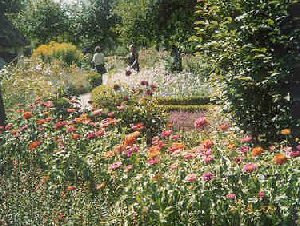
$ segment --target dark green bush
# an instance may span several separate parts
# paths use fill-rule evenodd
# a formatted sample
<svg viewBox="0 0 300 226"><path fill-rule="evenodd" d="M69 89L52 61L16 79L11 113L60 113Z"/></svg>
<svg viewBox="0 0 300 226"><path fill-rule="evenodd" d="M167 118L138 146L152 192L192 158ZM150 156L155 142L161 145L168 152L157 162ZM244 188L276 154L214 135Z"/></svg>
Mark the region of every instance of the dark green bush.
<svg viewBox="0 0 300 226"><path fill-rule="evenodd" d="M299 37L299 30L283 33L281 26L289 20L287 10L290 3L284 3L280 0L270 1L253 1L237 0L229 3L219 0L208 0L199 3L199 9L198 13L201 18L196 24L198 25L198 35L199 51L203 53L203 57L207 57L214 71L211 78L218 95L225 106L224 110L231 113L239 126L244 130L252 133L255 138L261 138L267 141L275 140L279 130L290 126L291 122L289 112L290 102L286 100L287 94L283 89L282 85L291 75L292 66L296 58L296 53L294 43Z"/></svg>
<svg viewBox="0 0 300 226"><path fill-rule="evenodd" d="M202 111L206 111L212 108L215 105L159 105L159 108L162 109L167 112L174 111L180 111L191 112Z"/></svg>
<svg viewBox="0 0 300 226"><path fill-rule="evenodd" d="M156 99L159 105L205 105L210 103L210 97L198 96L193 96L189 97L157 97Z"/></svg>

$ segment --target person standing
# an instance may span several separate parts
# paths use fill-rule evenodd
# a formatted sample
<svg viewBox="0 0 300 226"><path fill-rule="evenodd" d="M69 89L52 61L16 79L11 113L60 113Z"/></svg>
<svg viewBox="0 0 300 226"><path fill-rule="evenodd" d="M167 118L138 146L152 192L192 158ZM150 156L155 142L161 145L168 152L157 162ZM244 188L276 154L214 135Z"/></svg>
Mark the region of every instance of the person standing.
<svg viewBox="0 0 300 226"><path fill-rule="evenodd" d="M129 68L133 69L138 72L140 71L139 59L139 55L137 49L135 45L131 45L130 47L130 51L131 51L128 57L128 64Z"/></svg>
<svg viewBox="0 0 300 226"><path fill-rule="evenodd" d="M100 46L96 46L94 56L93 54L92 62L96 70L101 76L101 85L102 83L102 75L107 72L106 71L104 64L104 54L101 50L101 47Z"/></svg>

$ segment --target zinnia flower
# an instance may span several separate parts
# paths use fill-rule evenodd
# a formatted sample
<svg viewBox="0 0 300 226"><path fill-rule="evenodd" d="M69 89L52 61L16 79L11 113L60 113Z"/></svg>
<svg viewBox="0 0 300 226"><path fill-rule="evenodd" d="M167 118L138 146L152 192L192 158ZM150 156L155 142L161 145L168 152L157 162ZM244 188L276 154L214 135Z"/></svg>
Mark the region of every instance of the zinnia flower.
<svg viewBox="0 0 300 226"><path fill-rule="evenodd" d="M264 191L260 191L258 194L258 197L262 199L265 197L265 192Z"/></svg>
<svg viewBox="0 0 300 226"><path fill-rule="evenodd" d="M149 159L152 159L160 155L160 148L157 146L153 146L151 147L150 147L148 151L148 155Z"/></svg>
<svg viewBox="0 0 300 226"><path fill-rule="evenodd" d="M204 148L207 149L211 149L214 144L213 141L212 141L208 139L202 142Z"/></svg>
<svg viewBox="0 0 300 226"><path fill-rule="evenodd" d="M195 182L197 179L197 175L195 174L189 174L185 177L185 181L190 182Z"/></svg>
<svg viewBox="0 0 300 226"><path fill-rule="evenodd" d="M261 155L264 151L265 150L261 147L259 146L252 149L252 156L255 157Z"/></svg>
<svg viewBox="0 0 300 226"><path fill-rule="evenodd" d="M241 148L240 146L240 151L245 154L251 149L247 146L242 146Z"/></svg>
<svg viewBox="0 0 300 226"><path fill-rule="evenodd" d="M69 113L72 113L76 112L76 109L71 108L67 109L68 114Z"/></svg>
<svg viewBox="0 0 300 226"><path fill-rule="evenodd" d="M219 126L220 130L225 131L226 131L230 128L230 124L228 123L224 123Z"/></svg>
<svg viewBox="0 0 300 226"><path fill-rule="evenodd" d="M29 148L30 150L34 150L35 149L41 145L41 142L39 141L34 141L29 144Z"/></svg>
<svg viewBox="0 0 300 226"><path fill-rule="evenodd" d="M194 123L195 128L198 129L204 129L209 123L207 119L205 118L207 117L201 117L197 119Z"/></svg>
<svg viewBox="0 0 300 226"><path fill-rule="evenodd" d="M23 116L25 120L26 118L26 120L32 118L33 116L32 112L24 112Z"/></svg>
<svg viewBox="0 0 300 226"><path fill-rule="evenodd" d="M202 175L202 179L206 182L207 182L213 179L214 178L214 174L210 172L207 172Z"/></svg>
<svg viewBox="0 0 300 226"><path fill-rule="evenodd" d="M252 137L251 136L247 136L241 139L242 144L243 143L248 143L252 141Z"/></svg>
<svg viewBox="0 0 300 226"><path fill-rule="evenodd" d="M121 167L122 166L122 162L116 162L112 164L111 163L110 168L111 170L115 170Z"/></svg>
<svg viewBox="0 0 300 226"><path fill-rule="evenodd" d="M226 195L226 198L231 199L236 199L236 194L232 193L230 193Z"/></svg>
<svg viewBox="0 0 300 226"><path fill-rule="evenodd" d="M80 136L79 134L72 134L72 139L77 140L81 137Z"/></svg>
<svg viewBox="0 0 300 226"><path fill-rule="evenodd" d="M162 130L161 136L165 138L166 137L172 136L170 135L174 132L171 130L164 130L163 132Z"/></svg>
<svg viewBox="0 0 300 226"><path fill-rule="evenodd" d="M76 186L68 186L67 189L68 191L72 191L76 190Z"/></svg>
<svg viewBox="0 0 300 226"><path fill-rule="evenodd" d="M214 157L211 155L209 156L205 156L203 159L203 161L207 164L213 161L214 161Z"/></svg>
<svg viewBox="0 0 300 226"><path fill-rule="evenodd" d="M155 158L148 160L148 164L151 165L155 165L159 163L160 161L159 157L155 157Z"/></svg>
<svg viewBox="0 0 300 226"><path fill-rule="evenodd" d="M291 133L291 129L284 129L280 131L280 134L285 135L290 135Z"/></svg>
<svg viewBox="0 0 300 226"><path fill-rule="evenodd" d="M280 154L276 154L274 158L273 159L273 160L276 164L281 165L287 162L288 160L285 154L279 153Z"/></svg>
<svg viewBox="0 0 300 226"><path fill-rule="evenodd" d="M252 163L248 163L244 166L243 170L248 173L250 173L256 170L257 170L258 166L256 164Z"/></svg>

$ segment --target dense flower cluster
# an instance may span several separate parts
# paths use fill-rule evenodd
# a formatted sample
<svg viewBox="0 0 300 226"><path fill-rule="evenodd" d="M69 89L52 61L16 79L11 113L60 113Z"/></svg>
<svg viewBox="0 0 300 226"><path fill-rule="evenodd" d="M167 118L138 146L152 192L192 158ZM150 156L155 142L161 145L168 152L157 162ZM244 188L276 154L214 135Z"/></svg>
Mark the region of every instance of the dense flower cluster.
<svg viewBox="0 0 300 226"><path fill-rule="evenodd" d="M2 186L7 196L0 208L5 209L0 217L9 216L18 206L38 208L37 216L50 214L55 221L67 223L75 219L70 211L74 209L95 222L108 222L113 218L119 222L136 220L140 224L158 225L161 219L156 214L157 210L163 216L167 208L173 209L165 216L168 223L175 225L179 222L187 226L190 219L200 225L210 221L220 225L228 225L233 217L238 217L240 223L253 220L253 213L256 217L255 222L266 223L271 215L276 220L278 211L282 211L290 218L294 217L292 209L298 210L298 188L300 147L292 148L285 142L268 147L253 145L251 136L244 136L230 127L230 123L214 122L204 116L194 122L197 130L187 133L182 133L167 125L164 130L152 135L152 142L146 142L147 127L152 125L139 122L121 126L123 108L120 108L113 112L97 109L83 113L75 107L65 109L64 117L57 115L54 102L38 100L26 109L17 110L17 117L5 126L0 128L0 169L4 169L1 183L12 184L22 181L22 185L16 188ZM24 201L14 202L15 191L29 190L33 188L30 195L24 194ZM104 206L106 215L99 210L100 203ZM37 200L37 205L31 201L33 197ZM86 209L86 204L90 205L92 209ZM76 206L71 206L67 203L76 203ZM184 218L176 218L183 213ZM49 203L39 206L40 202ZM11 217L10 222L16 222Z"/></svg>

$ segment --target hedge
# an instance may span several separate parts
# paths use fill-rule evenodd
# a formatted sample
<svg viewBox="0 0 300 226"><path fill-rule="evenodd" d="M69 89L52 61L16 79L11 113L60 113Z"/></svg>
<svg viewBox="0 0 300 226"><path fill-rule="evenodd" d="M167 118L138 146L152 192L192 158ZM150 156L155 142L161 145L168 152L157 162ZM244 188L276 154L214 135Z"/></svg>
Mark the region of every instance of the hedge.
<svg viewBox="0 0 300 226"><path fill-rule="evenodd" d="M200 96L193 96L189 97L157 97L156 99L158 104L161 105L203 105L210 104L211 102L210 97Z"/></svg>

